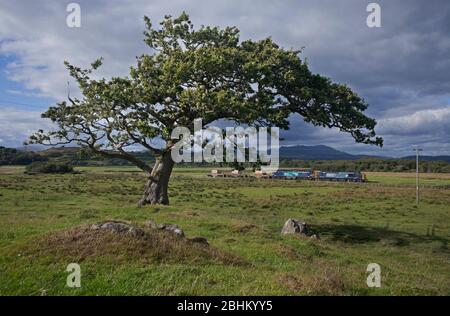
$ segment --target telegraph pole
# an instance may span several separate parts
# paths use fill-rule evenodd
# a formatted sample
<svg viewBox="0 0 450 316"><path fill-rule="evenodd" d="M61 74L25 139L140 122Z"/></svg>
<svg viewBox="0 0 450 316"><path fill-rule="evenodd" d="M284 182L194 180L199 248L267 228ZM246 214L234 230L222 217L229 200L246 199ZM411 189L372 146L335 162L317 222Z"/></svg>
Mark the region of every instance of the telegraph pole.
<svg viewBox="0 0 450 316"><path fill-rule="evenodd" d="M419 152L423 150L416 145L414 145L413 148L416 154L416 203L418 206L419 202Z"/></svg>

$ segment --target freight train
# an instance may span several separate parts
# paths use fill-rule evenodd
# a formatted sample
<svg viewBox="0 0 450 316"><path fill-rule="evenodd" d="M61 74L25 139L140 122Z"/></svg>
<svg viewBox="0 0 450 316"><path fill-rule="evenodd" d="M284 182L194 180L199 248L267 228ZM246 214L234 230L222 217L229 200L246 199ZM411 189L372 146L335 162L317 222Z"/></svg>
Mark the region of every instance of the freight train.
<svg viewBox="0 0 450 316"><path fill-rule="evenodd" d="M278 179L297 179L325 181L350 182L366 182L367 178L365 174L357 171L353 172L328 172L309 169L305 169L289 170L279 170L275 172L271 176L271 178Z"/></svg>
<svg viewBox="0 0 450 316"><path fill-rule="evenodd" d="M264 179L276 179L299 180L333 181L342 182L366 182L367 178L365 174L357 171L353 172L340 171L338 172L328 172L315 170L308 168L304 168L300 169L279 170L271 174L265 173L261 171L255 171L254 177ZM230 173L223 173L213 169L208 176L213 178L220 177L246 178L251 176L240 171L235 170Z"/></svg>
<svg viewBox="0 0 450 316"><path fill-rule="evenodd" d="M312 169L308 169L304 168L306 169L286 170L279 170L273 173L272 172L271 178L278 179L301 179L312 180L313 178L313 173Z"/></svg>

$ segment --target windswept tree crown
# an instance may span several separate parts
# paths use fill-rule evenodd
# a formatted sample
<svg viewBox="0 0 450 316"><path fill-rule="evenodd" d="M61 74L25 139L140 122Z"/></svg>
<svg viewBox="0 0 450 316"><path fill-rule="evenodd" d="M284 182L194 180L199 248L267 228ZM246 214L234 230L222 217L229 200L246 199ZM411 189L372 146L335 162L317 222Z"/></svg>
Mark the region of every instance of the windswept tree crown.
<svg viewBox="0 0 450 316"><path fill-rule="evenodd" d="M252 126L277 126L284 129L289 128L289 115L297 113L307 122L324 127L335 127L350 134L357 142L382 146L382 139L376 136L374 129L376 121L363 113L367 107L365 101L345 85L333 83L327 78L310 72L307 64L300 59L300 51L281 48L269 38L257 41L249 40L240 41L237 27L222 28L205 26L195 29L187 14L183 13L177 19L167 15L158 28L154 28L149 18L145 17L146 29L144 33L146 43L151 49L151 54L145 54L137 58L137 66L131 67L129 76L98 80L90 79L90 74L102 64L101 58L94 62L88 70L65 63L71 75L78 82L82 95L81 99L76 98L49 108L41 117L51 119L58 127L53 131L47 132L40 130L29 138L31 143L63 144L75 142L105 156L126 159L146 171L151 172L151 168L128 153L127 147L140 145L158 155L168 151L172 145L170 138L171 131L178 126L185 126L193 130L193 119L202 118L205 125L220 119L225 119ZM151 142L155 137L167 141L167 147L158 148Z"/></svg>

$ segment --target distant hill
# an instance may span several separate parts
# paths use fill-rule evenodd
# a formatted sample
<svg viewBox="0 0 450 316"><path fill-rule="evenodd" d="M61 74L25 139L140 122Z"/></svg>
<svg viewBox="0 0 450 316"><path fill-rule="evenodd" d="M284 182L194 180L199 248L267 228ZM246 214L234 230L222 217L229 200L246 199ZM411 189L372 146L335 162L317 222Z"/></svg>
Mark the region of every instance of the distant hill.
<svg viewBox="0 0 450 316"><path fill-rule="evenodd" d="M25 145L27 146L18 147L14 148L17 149L19 151L34 152L32 151L37 152L45 150L49 148L48 146L40 145Z"/></svg>
<svg viewBox="0 0 450 316"><path fill-rule="evenodd" d="M81 151L80 147L53 147L45 149L39 152L42 156L51 157L58 157L64 155L76 155L80 154Z"/></svg>
<svg viewBox="0 0 450 316"><path fill-rule="evenodd" d="M374 156L368 155L355 155L340 151L328 146L324 145L310 146L299 145L295 146L284 146L280 147L280 158L283 159L308 160L352 160L376 158L383 159L396 159L389 157ZM420 161L441 161L450 162L450 156L446 155L436 156L427 156L420 156ZM412 155L399 158L397 159L406 160L414 160L417 158Z"/></svg>
<svg viewBox="0 0 450 316"><path fill-rule="evenodd" d="M323 145L311 146L297 145L299 146L284 146L280 147L280 158L283 159L309 160L356 160L360 158L358 155L354 155L341 151L335 149L331 147Z"/></svg>
<svg viewBox="0 0 450 316"><path fill-rule="evenodd" d="M341 151L325 145L308 146L302 145L297 145L293 146L280 146L280 159L297 160L352 160L378 158L381 159L395 159L395 158L365 155L356 155ZM46 147L35 147L27 146L25 151L35 151L46 158L59 157L68 160L76 161L83 160L103 160L98 157L92 157L91 155L87 155L88 157L82 155L79 147L54 147L50 148ZM443 155L439 156L420 156L420 161L441 161L450 162L450 155ZM132 153L133 155L147 161L154 159L149 152L141 151L137 151ZM397 159L408 160L415 160L415 156L407 156ZM25 149L23 148L17 148L18 151L22 151ZM128 164L125 160L122 164Z"/></svg>
<svg viewBox="0 0 450 316"><path fill-rule="evenodd" d="M48 159L39 154L34 152L30 152L20 151L14 148L7 148L0 146L0 165L27 165L33 162L38 161L45 161Z"/></svg>

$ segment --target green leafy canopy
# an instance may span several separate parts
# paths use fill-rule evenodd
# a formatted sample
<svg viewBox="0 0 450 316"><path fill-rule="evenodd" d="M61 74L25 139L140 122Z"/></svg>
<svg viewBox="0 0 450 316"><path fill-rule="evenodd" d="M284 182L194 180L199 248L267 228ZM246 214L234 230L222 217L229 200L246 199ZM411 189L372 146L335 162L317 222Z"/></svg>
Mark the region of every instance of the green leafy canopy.
<svg viewBox="0 0 450 316"><path fill-rule="evenodd" d="M137 64L131 68L129 76L95 80L90 78L92 72L102 64L101 58L94 62L88 70L65 63L71 76L78 82L83 98L70 99L50 108L41 116L50 119L58 126L54 131L46 132L41 130L30 137L30 143L56 144L77 143L105 156L127 159L144 170L151 170L148 166L128 153L126 147L140 145L158 155L172 147L170 133L176 126L185 126L193 130L193 119L202 118L205 125L223 119L252 126L277 126L284 129L289 129L289 117L296 113L313 125L338 129L351 135L357 142L382 146L382 139L375 134L376 121L364 114L368 104L346 85L334 83L329 79L312 73L300 57L301 51L281 48L269 38L261 40L240 40L237 27L222 28L205 26L195 29L187 14L183 13L177 19L167 15L158 28L154 28L149 18L145 17L146 29L144 33L146 43L151 49L152 54L144 54L137 58ZM157 148L151 141L156 138L165 140L167 145L163 148Z"/></svg>

